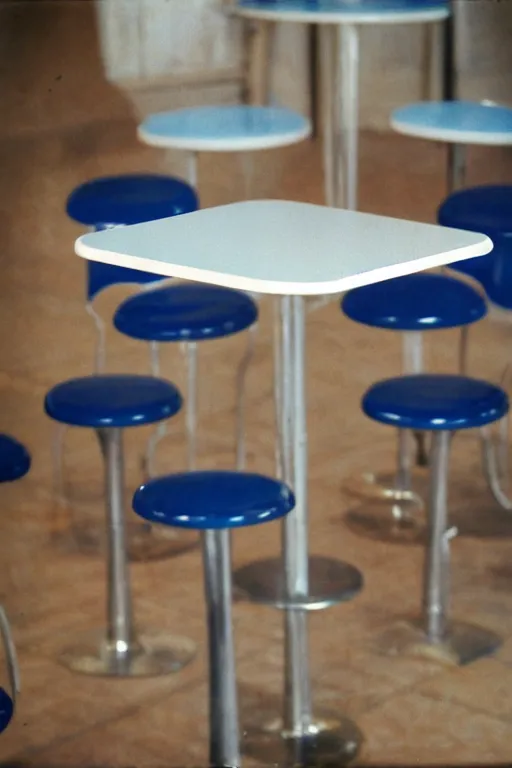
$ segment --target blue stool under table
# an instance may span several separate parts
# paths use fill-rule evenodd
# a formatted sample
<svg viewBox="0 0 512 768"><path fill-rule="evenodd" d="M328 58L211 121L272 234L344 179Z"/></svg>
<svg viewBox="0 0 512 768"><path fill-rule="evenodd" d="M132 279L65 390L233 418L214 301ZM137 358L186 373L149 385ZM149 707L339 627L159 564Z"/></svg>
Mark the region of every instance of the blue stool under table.
<svg viewBox="0 0 512 768"><path fill-rule="evenodd" d="M16 651L8 619L4 609L0 605L0 634L7 664L10 689L10 693L0 686L0 734L6 729L14 716L16 701L16 697L20 690L20 677ZM0 434L0 483L12 482L22 478L28 473L31 465L30 455L24 446L14 438L8 435Z"/></svg>
<svg viewBox="0 0 512 768"><path fill-rule="evenodd" d="M465 230L483 232L493 240L494 248L489 255L451 264L450 268L466 275L479 283L486 295L490 320L508 323L512 322L512 185L483 185L458 191L448 196L438 209L438 221L442 225ZM506 486L510 487L508 452L509 438L508 420L504 419L501 427L498 444L499 461L493 461L486 447L485 459L487 463L489 486L500 507L506 511L502 526L495 525L495 529L506 535L511 535L509 523L512 502L502 489ZM510 360L506 351L504 355L502 383L510 381Z"/></svg>
<svg viewBox="0 0 512 768"><path fill-rule="evenodd" d="M448 196L439 207L437 215L438 221L441 225L471 231L477 231L486 234L493 240L494 248L492 252L482 257L451 263L450 268L467 275L481 284L490 303L491 318L495 309L508 311L512 309L512 185L483 185L458 191Z"/></svg>
<svg viewBox="0 0 512 768"><path fill-rule="evenodd" d="M486 303L477 291L465 283L447 275L432 273L421 273L362 287L348 292L342 299L341 309L353 321L372 327L401 333L403 348L402 357L404 375L422 373L424 368L424 352L423 345L425 332L446 329L460 329L464 339L459 367L464 372L466 365L467 334L471 325L486 316ZM395 470L376 473L369 471L346 482L344 490L357 497L370 501L346 516L347 524L358 534L385 541L409 543L419 543L424 535L423 499L428 461L424 432L400 429L397 435L397 466ZM416 452L413 443L413 434L416 439Z"/></svg>
<svg viewBox="0 0 512 768"><path fill-rule="evenodd" d="M421 430L431 434L432 446L430 458L427 539L423 586L422 617L419 622L401 622L383 634L378 647L393 655L404 653L426 656L447 663L466 664L491 653L499 647L501 641L494 633L480 627L451 621L449 617L450 542L459 531L450 523L448 503L449 461L450 442L457 431L478 428L485 429L505 416L509 407L507 395L502 389L487 382L458 375L418 374L381 381L370 388L363 398L362 407L365 414L375 421L403 430Z"/></svg>
<svg viewBox="0 0 512 768"><path fill-rule="evenodd" d="M195 190L187 183L177 178L157 174L139 173L95 178L75 188L69 196L66 205L66 212L71 219L93 231L125 226L171 217L196 211L199 205ZM164 280L162 276L142 271L86 260L86 310L94 320L98 336L95 356L94 373L105 372L106 358L105 336L106 330L104 322L94 309L94 302L100 293L112 286L122 284L150 285Z"/></svg>
<svg viewBox="0 0 512 768"><path fill-rule="evenodd" d="M118 331L129 337L149 342L156 351L160 343L179 342L185 344L187 357L187 396L185 402L187 441L187 466L190 471L196 469L197 452L198 374L197 343L227 337L249 329L249 345L236 374L236 469L243 469L245 464L245 435L244 412L245 376L252 356L258 309L253 299L243 292L217 286L190 284L173 285L141 293L124 301L115 313L114 324ZM157 443L165 434L165 424L155 434L148 447L146 473L149 478L154 475L154 456ZM152 375L159 375L159 358L157 354L153 358Z"/></svg>
<svg viewBox="0 0 512 768"><path fill-rule="evenodd" d="M121 375L96 375L65 381L49 391L45 400L45 412L54 420L71 426L94 429L99 439L105 464L107 561L107 629L100 637L96 633L63 650L59 660L73 671L87 674L124 677L161 675L177 671L194 657L195 645L187 639L136 633L132 616L132 602L126 548L123 447L123 429L156 423L173 416L180 410L182 401L178 390L169 382L149 376Z"/></svg>
<svg viewBox="0 0 512 768"><path fill-rule="evenodd" d="M280 482L256 474L216 471L208 471L172 475L151 480L136 492L133 502L134 511L147 521L201 531L202 536L205 598L206 602L209 655L209 757L211 766L236 768L241 765L241 736L239 720L232 614L232 590L230 540L230 530L273 521L283 517L293 509L295 502L292 492ZM172 712L168 724L172 728Z"/></svg>
<svg viewBox="0 0 512 768"><path fill-rule="evenodd" d="M76 187L67 198L66 211L71 219L92 231L131 225L189 213L197 210L199 204L195 190L187 183L175 177L151 173L133 173L94 178ZM96 328L96 343L93 372L106 373L106 323L95 308L96 300L106 289L118 285L138 285L144 292L163 281L162 275L86 260L86 311L93 320ZM176 532L173 538L133 521L126 532L129 560L151 560L176 555L191 548L191 539ZM96 554L102 550L103 544L98 526L79 517L79 523L73 525L73 539L81 551ZM63 442L67 426L59 423L55 441L55 477L59 495L66 504L73 501L71 492L66 487L63 470ZM151 362L155 355L151 348ZM142 461L147 461L147 453Z"/></svg>

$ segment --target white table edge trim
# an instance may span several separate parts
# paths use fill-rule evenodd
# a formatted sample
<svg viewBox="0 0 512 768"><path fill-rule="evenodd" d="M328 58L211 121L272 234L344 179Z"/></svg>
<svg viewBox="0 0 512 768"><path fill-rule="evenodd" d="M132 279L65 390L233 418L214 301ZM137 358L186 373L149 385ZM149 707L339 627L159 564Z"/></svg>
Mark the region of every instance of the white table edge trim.
<svg viewBox="0 0 512 768"><path fill-rule="evenodd" d="M423 127L409 126L391 118L390 124L393 129L400 134L424 139L443 142L465 144L506 146L512 144L512 131L508 132L489 132L449 129L444 129Z"/></svg>
<svg viewBox="0 0 512 768"><path fill-rule="evenodd" d="M279 148L292 145L300 142L310 137L312 129L309 123L303 130L263 137L246 138L206 139L181 138L156 135L145 131L142 127L138 127L137 134L139 140L147 145L160 148L198 152L232 152L255 151Z"/></svg>
<svg viewBox="0 0 512 768"><path fill-rule="evenodd" d="M491 239L482 235L483 239L480 243L463 247L450 251L372 270L348 277L335 280L304 283L288 282L250 278L187 266L183 266L122 254L112 251L99 251L85 244L82 237L78 238L75 243L75 253L85 259L147 272L246 291L272 295L291 295L314 296L336 294L365 285L426 270L437 267L446 266L455 261L463 260L489 253L493 247Z"/></svg>
<svg viewBox="0 0 512 768"><path fill-rule="evenodd" d="M450 15L449 10L441 8L423 11L387 13L369 12L362 14L355 13L307 11L289 11L283 12L268 10L261 10L242 7L234 7L233 13L243 18L285 23L334 24L352 24L356 25L373 24L390 24L425 23L443 21Z"/></svg>

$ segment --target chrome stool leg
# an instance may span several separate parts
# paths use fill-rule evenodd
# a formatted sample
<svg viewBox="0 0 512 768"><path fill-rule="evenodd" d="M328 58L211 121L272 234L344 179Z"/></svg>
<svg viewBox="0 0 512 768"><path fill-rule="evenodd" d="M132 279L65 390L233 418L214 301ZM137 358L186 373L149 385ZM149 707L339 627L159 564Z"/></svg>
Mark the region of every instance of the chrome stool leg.
<svg viewBox="0 0 512 768"><path fill-rule="evenodd" d="M209 679L210 765L218 767L238 768L241 764L240 749L240 738L232 615L232 601L230 535L229 530L205 530L202 535L204 570L204 584L206 600L209 653Z"/></svg>
<svg viewBox="0 0 512 768"><path fill-rule="evenodd" d="M501 645L501 640L495 633L475 625L449 621L450 542L457 534L457 529L448 525L448 478L450 441L453 433L441 430L433 435L431 458L428 533L424 570L422 620L413 623L403 622L393 627L380 638L379 645L381 650L393 655L401 654L425 657L449 664L465 665L494 652Z"/></svg>
<svg viewBox="0 0 512 768"><path fill-rule="evenodd" d="M365 504L348 512L345 517L345 523L355 533L379 541L386 541L391 543L418 544L425 540L425 519L424 504L422 498L412 490L413 481L414 435L410 430L399 429L397 433L397 465L396 478L393 489L389 491L387 503L382 501L371 504Z"/></svg>
<svg viewBox="0 0 512 768"><path fill-rule="evenodd" d="M447 179L448 193L451 194L456 191L462 189L465 185L467 166L467 149L466 145L449 143L447 146L447 158L448 162Z"/></svg>
<svg viewBox="0 0 512 768"><path fill-rule="evenodd" d="M246 466L246 426L245 419L246 397L246 380L248 371L253 358L256 342L256 338L258 330L258 323L256 323L248 329L248 338L247 347L243 357L238 367L236 375L236 399L235 408L236 416L235 433L236 469L240 471L244 470Z"/></svg>
<svg viewBox="0 0 512 768"><path fill-rule="evenodd" d="M157 676L178 671L195 656L195 645L187 639L176 637L170 638L166 636L160 639L147 633L137 634L133 626L131 589L126 551L124 487L124 472L122 430L118 428L98 429L105 463L105 477L107 508L107 621L106 630L101 635L95 634L62 651L59 661L73 671L93 675L125 677L144 676Z"/></svg>
<svg viewBox="0 0 512 768"><path fill-rule="evenodd" d="M368 500L357 508L349 511L344 519L354 533L376 540L392 543L419 544L425 540L425 506L424 502L428 489L428 452L425 433L398 430L397 470L383 473L365 473L348 481L344 486L344 490L355 497ZM423 369L423 332L407 332L402 334L403 350L403 369L404 375L421 373Z"/></svg>

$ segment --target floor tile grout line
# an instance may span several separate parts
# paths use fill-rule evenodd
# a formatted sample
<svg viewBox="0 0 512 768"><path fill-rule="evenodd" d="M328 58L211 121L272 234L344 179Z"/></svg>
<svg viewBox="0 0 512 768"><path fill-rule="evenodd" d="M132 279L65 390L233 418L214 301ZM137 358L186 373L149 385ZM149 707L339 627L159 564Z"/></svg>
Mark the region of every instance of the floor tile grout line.
<svg viewBox="0 0 512 768"><path fill-rule="evenodd" d="M42 746L26 750L6 756L3 760L17 760L27 756L33 756L62 745L75 738L79 738L94 729L104 727L117 722L136 713L141 706L153 706L177 693L186 693L193 690L196 687L200 687L207 679L207 671L204 676L198 676L193 679L174 688L170 691L156 693L140 700L136 703L131 704L126 709L112 717L108 717L103 720L99 720L88 726L63 737L55 739ZM253 656L252 651L248 651L247 654L242 654L237 660L239 663Z"/></svg>
<svg viewBox="0 0 512 768"><path fill-rule="evenodd" d="M175 693L180 693L187 692L200 683L199 678L187 682L178 686L171 691L167 691L165 695L161 693L150 695L146 698L144 697L137 702L130 704L127 708L113 716L103 720L99 720L91 724L86 727L65 735L64 737L55 739L40 747L29 748L6 758L13 760L27 756L33 756L42 753L85 735L96 728L102 728L117 722L136 713L143 706L153 706L164 700Z"/></svg>

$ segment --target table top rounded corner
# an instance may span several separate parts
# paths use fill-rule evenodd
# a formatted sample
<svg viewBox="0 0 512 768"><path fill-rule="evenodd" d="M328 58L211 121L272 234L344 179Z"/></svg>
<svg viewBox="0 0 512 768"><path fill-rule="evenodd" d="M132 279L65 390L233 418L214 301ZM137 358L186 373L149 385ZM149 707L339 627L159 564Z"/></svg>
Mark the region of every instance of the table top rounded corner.
<svg viewBox="0 0 512 768"><path fill-rule="evenodd" d="M233 13L244 18L264 21L318 24L396 24L437 22L446 19L450 14L450 7L447 0L426 0L345 0L318 0L315 4L308 0L277 0L273 3L266 0L239 0L233 9Z"/></svg>
<svg viewBox="0 0 512 768"><path fill-rule="evenodd" d="M306 203L274 200L235 203L166 219L84 235L75 244L76 253L84 258L169 276L265 294L310 296L336 294L355 287L443 265L489 252L493 242L483 234Z"/></svg>

